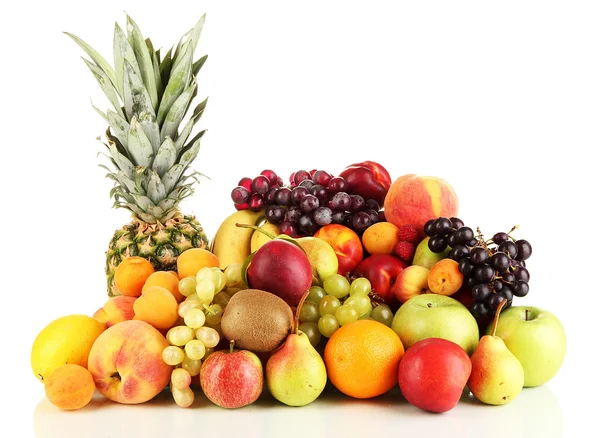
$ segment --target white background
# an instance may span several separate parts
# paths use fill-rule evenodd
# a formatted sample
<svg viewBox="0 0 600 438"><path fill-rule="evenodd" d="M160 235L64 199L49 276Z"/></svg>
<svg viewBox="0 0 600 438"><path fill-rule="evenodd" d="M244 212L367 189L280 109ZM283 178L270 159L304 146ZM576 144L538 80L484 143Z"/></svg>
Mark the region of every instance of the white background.
<svg viewBox="0 0 600 438"><path fill-rule="evenodd" d="M56 2L15 2L3 7L1 76L3 113L1 146L2 236L0 255L3 333L1 427L14 431L1 436L180 436L201 433L224 435L238 430L254 436L302 433L347 436L352 434L426 436L437 433L449 436L572 436L578 426L592 424L599 389L597 370L598 223L597 151L600 137L600 12L596 2L569 1L439 2L159 2ZM203 402L193 410L180 410L168 399L137 407L98 403L80 412L60 413L45 400L42 385L33 377L29 364L30 347L39 330L57 317L74 313L91 314L105 302L104 253L113 231L128 221L128 212L111 209L110 181L105 178L97 138L106 127L89 102L105 110L109 105L81 58L83 51L61 32L72 31L112 61L113 22L124 24L127 11L157 47L169 48L206 12L208 17L196 56L210 55L199 76L199 98L211 97L200 127L208 129L194 169L208 175L182 209L197 216L211 237L233 208L228 194L242 176L254 176L267 167L286 177L297 169L321 168L336 174L348 164L368 159L383 163L394 178L407 173L436 176L447 180L458 194L463 221L490 235L518 224L517 237L529 239L535 249L528 265L532 275L530 296L518 301L553 311L563 323L568 337L568 354L559 375L543 387L525 392L511 405L493 408L464 404L443 415L424 414L393 395L369 402L333 398L299 409L285 408L269 400L239 411L224 411Z"/></svg>

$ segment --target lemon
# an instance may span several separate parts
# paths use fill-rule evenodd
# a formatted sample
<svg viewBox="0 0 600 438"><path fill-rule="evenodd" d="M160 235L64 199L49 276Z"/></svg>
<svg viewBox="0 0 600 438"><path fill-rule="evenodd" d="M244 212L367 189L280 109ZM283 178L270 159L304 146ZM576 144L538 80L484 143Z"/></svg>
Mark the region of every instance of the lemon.
<svg viewBox="0 0 600 438"><path fill-rule="evenodd" d="M31 365L36 378L43 382L45 377L61 365L70 364L76 364L87 368L88 355L95 340L105 330L105 325L87 315L74 314L61 317L48 324L38 335L34 341L31 352Z"/></svg>

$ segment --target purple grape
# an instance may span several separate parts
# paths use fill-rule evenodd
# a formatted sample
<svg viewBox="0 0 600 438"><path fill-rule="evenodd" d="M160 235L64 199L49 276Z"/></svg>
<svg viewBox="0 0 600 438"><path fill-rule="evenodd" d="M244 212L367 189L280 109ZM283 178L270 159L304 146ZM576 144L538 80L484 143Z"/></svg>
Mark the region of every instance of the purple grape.
<svg viewBox="0 0 600 438"><path fill-rule="evenodd" d="M333 177L329 182L328 186L327 186L331 194L335 194L339 192L345 192L348 188L348 184L344 178L340 177Z"/></svg>
<svg viewBox="0 0 600 438"><path fill-rule="evenodd" d="M453 228L456 230L464 226L464 222L460 219L456 217L451 217L450 220L452 227Z"/></svg>
<svg viewBox="0 0 600 438"><path fill-rule="evenodd" d="M324 226L332 223L332 216L333 214L331 209L327 207L318 207L313 214L313 219L316 224L320 226Z"/></svg>
<svg viewBox="0 0 600 438"><path fill-rule="evenodd" d="M346 211L350 208L352 201L351 197L345 192L336 192L331 201L331 205L333 210Z"/></svg>
<svg viewBox="0 0 600 438"><path fill-rule="evenodd" d="M457 242L467 244L469 244L474 237L474 233L472 229L469 227L465 227L463 226L456 231L457 235ZM472 246L474 245L470 245L468 246Z"/></svg>
<svg viewBox="0 0 600 438"><path fill-rule="evenodd" d="M431 219L427 221L424 226L424 232L427 236L432 237L435 235L435 231L433 225L435 221L434 219Z"/></svg>
<svg viewBox="0 0 600 438"><path fill-rule="evenodd" d="M529 282L530 278L530 276L529 272L526 268L522 267L520 267L513 272L515 280L519 280L527 282Z"/></svg>
<svg viewBox="0 0 600 438"><path fill-rule="evenodd" d="M507 233L503 232L500 232L495 234L494 235L492 238L492 240L496 245L500 245L503 242L509 240L509 236Z"/></svg>
<svg viewBox="0 0 600 438"><path fill-rule="evenodd" d="M299 236L298 230L296 226L292 223L288 221L283 221L280 225L280 232L294 238Z"/></svg>
<svg viewBox="0 0 600 438"><path fill-rule="evenodd" d="M333 211L332 214L332 223L338 224L342 224L342 225L346 223L346 219L347 213L344 211Z"/></svg>
<svg viewBox="0 0 600 438"><path fill-rule="evenodd" d="M264 196L265 204L269 205L275 203L275 195L278 190L278 188L273 186L269 190Z"/></svg>
<svg viewBox="0 0 600 438"><path fill-rule="evenodd" d="M451 222L448 218L444 217L438 217L434 222L433 227L435 234L436 235L441 237L445 236L452 230L452 226Z"/></svg>
<svg viewBox="0 0 600 438"><path fill-rule="evenodd" d="M489 312L486 303L478 302L474 302L470 307L470 311L474 318L480 318L488 315Z"/></svg>
<svg viewBox="0 0 600 438"><path fill-rule="evenodd" d="M445 237L437 236L432 236L428 241L428 247L432 252L436 253L440 253L444 251L447 247L446 241Z"/></svg>
<svg viewBox="0 0 600 438"><path fill-rule="evenodd" d="M236 204L241 204L245 203L249 200L250 196L250 192L243 186L238 186L233 189L231 193L231 197L232 201Z"/></svg>
<svg viewBox="0 0 600 438"><path fill-rule="evenodd" d="M352 217L352 228L356 231L361 232L365 230L373 224L372 220L368 213L364 212L357 212Z"/></svg>
<svg viewBox="0 0 600 438"><path fill-rule="evenodd" d="M310 190L315 184L312 180L308 179L307 179L303 181L297 186L302 187L306 187L310 192Z"/></svg>
<svg viewBox="0 0 600 438"><path fill-rule="evenodd" d="M358 212L363 210L365 206L365 202L363 197L362 196L353 194L354 195L350 195L351 200L351 204L349 208L350 212Z"/></svg>
<svg viewBox="0 0 600 438"><path fill-rule="evenodd" d="M470 258L463 258L459 263L458 268L461 273L465 276L468 276L472 270L473 266L473 265L469 259Z"/></svg>
<svg viewBox="0 0 600 438"><path fill-rule="evenodd" d="M255 177L252 181L251 187L253 192L258 194L263 195L267 193L270 187L270 183L268 178L267 177L263 175L258 175L260 176Z"/></svg>
<svg viewBox="0 0 600 438"><path fill-rule="evenodd" d="M507 240L498 244L497 250L500 252L504 252L509 255L510 258L513 259L517 256L518 249L516 244L512 241L511 240Z"/></svg>
<svg viewBox="0 0 600 438"><path fill-rule="evenodd" d="M332 178L332 175L323 170L317 170L313 175L312 179L314 183L326 187L328 186Z"/></svg>
<svg viewBox="0 0 600 438"><path fill-rule="evenodd" d="M520 261L522 261L526 260L531 256L532 252L532 246L527 240L521 239L515 242L518 251L516 256L515 258Z"/></svg>
<svg viewBox="0 0 600 438"><path fill-rule="evenodd" d="M261 194L253 193L250 198L248 204L248 209L254 212L256 212L261 211L264 207L264 200Z"/></svg>
<svg viewBox="0 0 600 438"><path fill-rule="evenodd" d="M300 202L300 209L301 209L303 213L308 213L313 211L317 208L319 207L319 201L317 197L313 195L309 194L308 193Z"/></svg>
<svg viewBox="0 0 600 438"><path fill-rule="evenodd" d="M527 282L521 280L517 280L513 288L513 294L518 297L523 297L527 295L529 291L529 286Z"/></svg>
<svg viewBox="0 0 600 438"><path fill-rule="evenodd" d="M482 283L489 283L494 278L495 274L495 270L491 266L484 264L480 264L475 266L472 272L472 276L477 280Z"/></svg>
<svg viewBox="0 0 600 438"><path fill-rule="evenodd" d="M308 235L312 235L317 229L317 227L312 218L310 215L305 214L300 217L300 218L298 222L298 226L300 230Z"/></svg>
<svg viewBox="0 0 600 438"><path fill-rule="evenodd" d="M298 205L303 198L309 194L309 190L307 188L298 186L293 188L291 192L292 202L297 205Z"/></svg>
<svg viewBox="0 0 600 438"><path fill-rule="evenodd" d="M472 289L472 296L475 300L479 302L483 302L488 298L491 293L491 292L488 286L484 284L476 284Z"/></svg>
<svg viewBox="0 0 600 438"><path fill-rule="evenodd" d="M281 224L284 219L286 213L284 208L280 206L276 205L268 205L265 209L265 216L268 222L275 224Z"/></svg>
<svg viewBox="0 0 600 438"><path fill-rule="evenodd" d="M310 193L318 198L320 205L327 205L328 199L328 192L325 186L317 184L316 184L310 189Z"/></svg>
<svg viewBox="0 0 600 438"><path fill-rule="evenodd" d="M468 257L470 253L468 247L464 245L460 244L459 244L453 247L448 254L448 257L458 262L459 262L463 259Z"/></svg>
<svg viewBox="0 0 600 438"><path fill-rule="evenodd" d="M488 259L488 251L484 248L480 247L476 247L472 249L471 250L470 257L471 261L475 264L481 264L485 263Z"/></svg>
<svg viewBox="0 0 600 438"><path fill-rule="evenodd" d="M497 252L491 256L490 260L490 264L493 268L499 272L504 272L509 268L510 264L510 260L507 254L503 252Z"/></svg>
<svg viewBox="0 0 600 438"><path fill-rule="evenodd" d="M365 205L366 209L371 209L375 211L379 211L381 207L378 202L374 199L370 198L365 201Z"/></svg>
<svg viewBox="0 0 600 438"><path fill-rule="evenodd" d="M268 180L271 187L276 186L278 181L278 177L276 173L272 170L268 169L261 171L260 175L267 177Z"/></svg>
<svg viewBox="0 0 600 438"><path fill-rule="evenodd" d="M275 203L280 204L278 205L286 206L290 205L292 201L292 190L286 187L282 187L278 189L277 190L274 199Z"/></svg>
<svg viewBox="0 0 600 438"><path fill-rule="evenodd" d="M381 221L380 218L379 212L376 211L371 209L367 209L363 211L366 213L370 216L370 217L373 224Z"/></svg>
<svg viewBox="0 0 600 438"><path fill-rule="evenodd" d="M286 218L286 220L292 223L297 223L299 219L302 214L300 207L296 206L290 206L287 210L285 218Z"/></svg>
<svg viewBox="0 0 600 438"><path fill-rule="evenodd" d="M303 181L309 179L311 179L311 176L309 172L305 170L299 170L293 174L293 182L297 185L298 185Z"/></svg>

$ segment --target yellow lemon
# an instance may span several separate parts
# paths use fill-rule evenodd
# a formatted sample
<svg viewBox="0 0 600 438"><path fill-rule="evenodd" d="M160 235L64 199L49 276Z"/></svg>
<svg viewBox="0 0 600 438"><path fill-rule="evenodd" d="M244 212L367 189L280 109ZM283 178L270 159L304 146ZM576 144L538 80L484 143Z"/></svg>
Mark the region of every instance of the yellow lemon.
<svg viewBox="0 0 600 438"><path fill-rule="evenodd" d="M38 335L34 341L31 352L31 365L36 378L43 382L45 377L61 365L70 364L76 364L87 368L88 355L95 340L105 329L105 325L87 315L74 314L61 317L48 324Z"/></svg>

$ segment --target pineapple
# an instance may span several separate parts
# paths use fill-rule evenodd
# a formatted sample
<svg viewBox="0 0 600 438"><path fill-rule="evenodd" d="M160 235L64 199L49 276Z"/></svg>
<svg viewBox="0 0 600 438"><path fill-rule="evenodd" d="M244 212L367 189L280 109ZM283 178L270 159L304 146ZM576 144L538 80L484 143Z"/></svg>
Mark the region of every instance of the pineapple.
<svg viewBox="0 0 600 438"><path fill-rule="evenodd" d="M111 167L103 166L108 172L107 177L115 182L110 194L114 201L113 207L128 209L132 214L132 222L115 232L110 241L106 257L107 288L109 296L118 295L113 279L116 268L123 259L132 256L140 256L149 260L156 270L175 270L178 255L190 248L204 248L208 246L208 239L199 222L193 217L182 213L179 207L180 202L193 193L193 187L199 173L190 169L190 165L197 156L204 131L192 135L193 128L203 114L207 100L200 103L189 113L192 101L197 95L196 77L207 57L203 56L194 62L193 57L204 23L205 15L161 59L160 50L155 50L150 40L144 39L138 25L127 15L127 34L115 23L114 40L114 68L95 50L75 35L67 33L87 54L92 60L83 59L113 106L105 112L93 107L109 124L104 140L99 138L106 148Z"/></svg>

